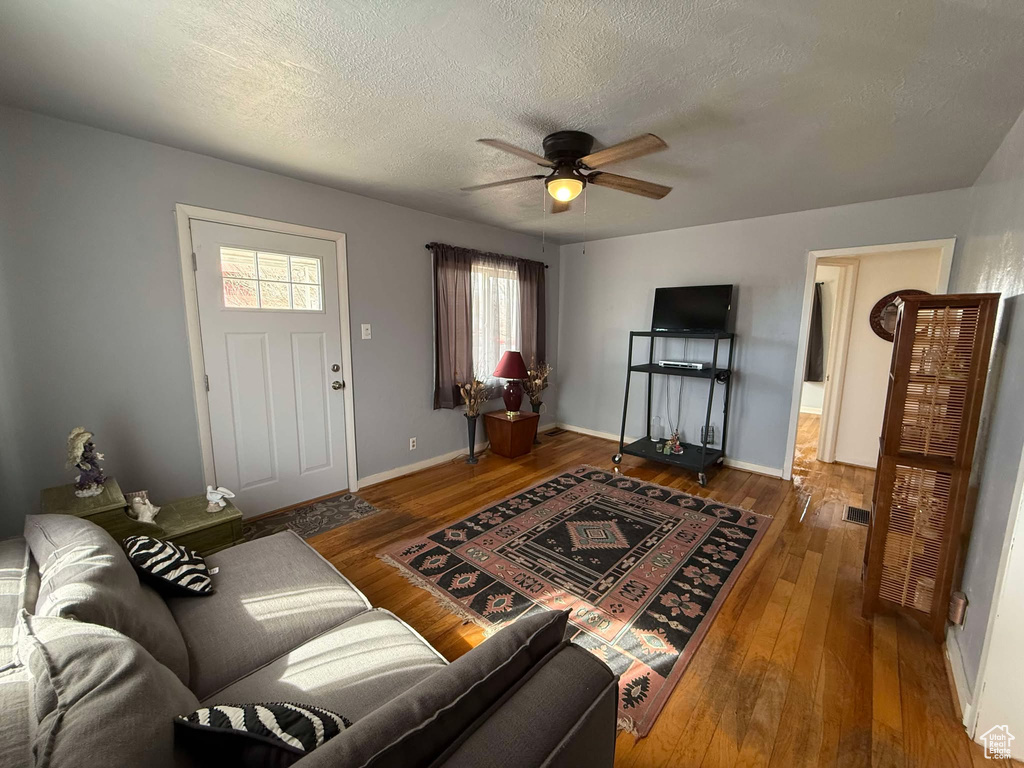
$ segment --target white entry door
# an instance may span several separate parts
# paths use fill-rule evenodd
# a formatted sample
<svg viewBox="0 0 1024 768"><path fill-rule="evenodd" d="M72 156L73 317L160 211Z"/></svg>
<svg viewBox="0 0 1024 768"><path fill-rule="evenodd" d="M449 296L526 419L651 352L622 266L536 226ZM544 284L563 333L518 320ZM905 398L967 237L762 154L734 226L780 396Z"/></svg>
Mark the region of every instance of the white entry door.
<svg viewBox="0 0 1024 768"><path fill-rule="evenodd" d="M249 517L348 488L346 456L337 255L335 242L192 219L190 225L196 261L196 280L211 426L216 482L236 492L235 504Z"/></svg>

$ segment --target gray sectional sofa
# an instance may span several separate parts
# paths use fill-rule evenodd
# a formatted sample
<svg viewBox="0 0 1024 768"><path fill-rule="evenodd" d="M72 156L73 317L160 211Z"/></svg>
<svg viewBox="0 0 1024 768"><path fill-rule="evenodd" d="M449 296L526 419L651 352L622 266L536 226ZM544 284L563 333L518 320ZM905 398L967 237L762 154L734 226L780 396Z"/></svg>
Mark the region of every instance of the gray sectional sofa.
<svg viewBox="0 0 1024 768"><path fill-rule="evenodd" d="M191 768L211 763L182 745L172 720L201 706L282 701L323 707L344 715L353 725L293 763L301 768L411 766L486 767L491 766L612 766L614 755L617 680L595 656L563 640L565 616L544 611L522 618L450 664L401 618L374 606L341 574L296 535L287 532L235 546L207 558L217 592L206 597L162 597L138 578L117 542L96 525L64 515L29 516L25 537L0 541L0 764L7 766L129 766ZM217 759L219 765L253 765L244 753L233 762Z"/></svg>

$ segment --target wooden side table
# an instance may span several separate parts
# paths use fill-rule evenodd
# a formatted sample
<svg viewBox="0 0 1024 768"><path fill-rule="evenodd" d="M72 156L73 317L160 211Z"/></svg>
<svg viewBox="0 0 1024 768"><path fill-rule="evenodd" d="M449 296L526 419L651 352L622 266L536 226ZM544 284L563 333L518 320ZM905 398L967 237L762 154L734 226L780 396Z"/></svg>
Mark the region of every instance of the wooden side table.
<svg viewBox="0 0 1024 768"><path fill-rule="evenodd" d="M87 519L105 529L118 542L131 535L146 535L163 540L169 540L197 551L205 556L242 541L241 513L228 499L226 507L216 512L206 512L207 502L204 494L186 498L162 505L154 523L143 523L128 516L128 506L116 480L109 477L104 485L104 491L97 496L82 498L74 496L74 485L59 486L41 491L41 513L67 514Z"/></svg>
<svg viewBox="0 0 1024 768"><path fill-rule="evenodd" d="M539 421L539 414L528 412L521 412L510 418L505 411L492 411L484 414L484 421L491 452L509 458L514 458L530 453L536 435Z"/></svg>

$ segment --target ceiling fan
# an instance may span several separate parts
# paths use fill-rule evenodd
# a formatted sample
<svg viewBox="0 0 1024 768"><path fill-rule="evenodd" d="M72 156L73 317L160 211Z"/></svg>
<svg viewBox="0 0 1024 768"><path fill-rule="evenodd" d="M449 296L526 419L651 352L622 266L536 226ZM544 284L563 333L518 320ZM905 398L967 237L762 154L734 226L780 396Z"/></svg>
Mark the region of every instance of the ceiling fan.
<svg viewBox="0 0 1024 768"><path fill-rule="evenodd" d="M544 156L539 155L497 139L479 139L478 142L527 159L541 166L553 169L550 174L538 174L461 188L466 192L542 179L549 194L553 199L552 212L559 213L569 209L570 202L577 197L588 183L659 200L671 191L671 187L606 172L596 169L621 161L637 158L666 149L669 145L653 134L644 134L593 153L594 137L587 133L578 131L558 131L543 138Z"/></svg>

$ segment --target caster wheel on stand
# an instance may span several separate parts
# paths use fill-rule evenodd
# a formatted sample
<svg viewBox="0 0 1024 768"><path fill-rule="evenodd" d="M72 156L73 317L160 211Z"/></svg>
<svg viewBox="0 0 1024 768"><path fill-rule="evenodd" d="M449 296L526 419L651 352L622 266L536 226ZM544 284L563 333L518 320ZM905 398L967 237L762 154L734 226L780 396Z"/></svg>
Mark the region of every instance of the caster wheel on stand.
<svg viewBox="0 0 1024 768"><path fill-rule="evenodd" d="M707 483L707 477L705 473L702 472L698 474L698 480L701 487L706 487Z"/></svg>
<svg viewBox="0 0 1024 768"><path fill-rule="evenodd" d="M612 458L613 463L617 465L621 463L622 459L622 454L615 454Z"/></svg>

